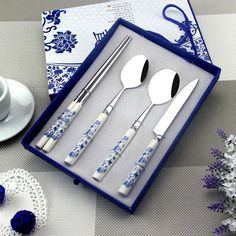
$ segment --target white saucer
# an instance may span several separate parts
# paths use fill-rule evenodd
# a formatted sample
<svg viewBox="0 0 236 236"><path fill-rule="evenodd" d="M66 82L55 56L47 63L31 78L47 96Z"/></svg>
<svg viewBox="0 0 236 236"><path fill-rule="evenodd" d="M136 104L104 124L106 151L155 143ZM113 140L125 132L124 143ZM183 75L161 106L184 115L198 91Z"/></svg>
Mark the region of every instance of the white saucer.
<svg viewBox="0 0 236 236"><path fill-rule="evenodd" d="M0 142L4 141L14 136L24 129L26 126L30 121L33 115L35 107L35 104L34 99L32 94L26 86L19 82L14 80L8 79L7 80L11 95L11 105L10 110L8 115L4 120L0 121Z"/></svg>

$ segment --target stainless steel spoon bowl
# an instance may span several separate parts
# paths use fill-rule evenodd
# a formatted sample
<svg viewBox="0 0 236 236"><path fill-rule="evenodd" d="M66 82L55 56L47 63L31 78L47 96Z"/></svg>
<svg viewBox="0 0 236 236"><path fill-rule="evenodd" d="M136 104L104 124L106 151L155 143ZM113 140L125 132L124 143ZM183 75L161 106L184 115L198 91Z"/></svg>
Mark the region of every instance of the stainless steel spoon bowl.
<svg viewBox="0 0 236 236"><path fill-rule="evenodd" d="M174 71L170 69L163 69L155 74L152 78L149 84L149 95L151 102L153 105L162 104L170 101L176 94L178 90L180 81L179 75Z"/></svg>

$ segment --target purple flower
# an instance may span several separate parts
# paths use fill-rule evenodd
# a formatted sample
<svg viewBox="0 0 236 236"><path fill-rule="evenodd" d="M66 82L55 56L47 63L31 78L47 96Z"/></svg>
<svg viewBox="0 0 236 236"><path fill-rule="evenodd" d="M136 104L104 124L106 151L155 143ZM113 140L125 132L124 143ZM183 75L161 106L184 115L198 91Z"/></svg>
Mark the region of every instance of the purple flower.
<svg viewBox="0 0 236 236"><path fill-rule="evenodd" d="M217 235L222 235L224 233L228 232L229 229L227 225L223 225L219 226L219 227L215 229L213 233Z"/></svg>
<svg viewBox="0 0 236 236"><path fill-rule="evenodd" d="M74 46L78 43L76 39L76 35L71 32L72 31L67 30L66 32L56 32L58 33L54 35L54 39L49 43L47 44L54 44L54 46L52 48L56 50L56 53L62 53L66 51L71 53L73 47L74 48L76 47Z"/></svg>
<svg viewBox="0 0 236 236"><path fill-rule="evenodd" d="M224 202L220 202L218 203L214 203L208 206L209 209L215 211L219 212L223 212L224 208L225 210L225 206Z"/></svg>
<svg viewBox="0 0 236 236"><path fill-rule="evenodd" d="M209 189L216 188L224 194L224 199L217 203L213 203L207 207L210 209L217 212L220 212L231 215L231 218L224 220L220 226L215 229L213 233L217 235L222 235L227 232L231 232L236 233L236 204L235 206L236 193L236 136L232 134L228 135L225 133L223 129L218 129L217 133L222 140L225 146L226 152L222 152L216 148L211 148L211 154L216 157L216 161L208 166L207 170L212 173L204 177L205 187Z"/></svg>
<svg viewBox="0 0 236 236"><path fill-rule="evenodd" d="M204 187L208 188L209 189L213 188L217 188L221 186L221 183L220 178L217 177L213 175L209 175L205 176L203 180L205 183Z"/></svg>
<svg viewBox="0 0 236 236"><path fill-rule="evenodd" d="M218 128L216 132L217 134L220 138L225 139L227 138L227 134L225 132L222 128L219 128L219 130Z"/></svg>
<svg viewBox="0 0 236 236"><path fill-rule="evenodd" d="M213 172L214 171L220 171L224 170L222 171L226 170L226 167L224 163L220 160L219 160L215 162L209 165L208 164L208 169L206 170L211 171Z"/></svg>
<svg viewBox="0 0 236 236"><path fill-rule="evenodd" d="M211 155L213 155L215 157L219 158L223 158L223 154L222 153L219 149L215 148L211 148Z"/></svg>

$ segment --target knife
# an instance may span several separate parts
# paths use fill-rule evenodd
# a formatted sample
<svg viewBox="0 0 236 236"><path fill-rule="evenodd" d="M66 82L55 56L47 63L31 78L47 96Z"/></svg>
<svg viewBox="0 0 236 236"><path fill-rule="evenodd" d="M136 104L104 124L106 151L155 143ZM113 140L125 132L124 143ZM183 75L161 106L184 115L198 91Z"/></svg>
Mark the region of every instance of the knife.
<svg viewBox="0 0 236 236"><path fill-rule="evenodd" d="M120 187L118 191L121 195L126 196L128 195L139 178L142 172L143 172L149 161L155 152L163 136L187 100L195 88L199 80L195 79L184 87L176 96L175 98L153 130L155 136L150 142L147 146L145 150L132 169L123 183Z"/></svg>

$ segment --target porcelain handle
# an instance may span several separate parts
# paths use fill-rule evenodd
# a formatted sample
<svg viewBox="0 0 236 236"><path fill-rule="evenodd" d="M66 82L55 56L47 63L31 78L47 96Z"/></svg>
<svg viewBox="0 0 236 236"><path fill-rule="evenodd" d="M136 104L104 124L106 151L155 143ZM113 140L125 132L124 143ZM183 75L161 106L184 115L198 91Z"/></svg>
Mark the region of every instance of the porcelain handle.
<svg viewBox="0 0 236 236"><path fill-rule="evenodd" d="M108 172L118 158L133 138L136 133L136 131L132 128L130 128L125 134L122 138L117 144L111 151L108 156L97 169L93 175L93 178L98 181L101 181Z"/></svg>
<svg viewBox="0 0 236 236"><path fill-rule="evenodd" d="M75 100L74 102L73 100L70 105L66 108L60 116L59 115L57 119L54 123L48 130L44 132L44 134L41 138L37 143L36 146L38 149L42 149L43 147L49 139L50 138L51 138L54 132L59 128L63 121L62 121L73 108L76 104Z"/></svg>
<svg viewBox="0 0 236 236"><path fill-rule="evenodd" d="M49 152L61 137L72 122L73 120L79 112L82 107L82 104L78 102L76 102L72 108L72 109L63 116L60 117L60 124L43 147L42 150L47 153L48 152Z"/></svg>
<svg viewBox="0 0 236 236"><path fill-rule="evenodd" d="M79 142L77 143L73 149L68 155L65 159L65 163L71 166L75 164L79 157L86 148L92 139L96 134L105 122L107 119L107 114L103 113L101 113L97 118L95 121L83 135Z"/></svg>
<svg viewBox="0 0 236 236"><path fill-rule="evenodd" d="M155 139L152 139L139 159L136 163L132 170L130 172L127 177L123 183L120 187L118 191L121 194L125 196L127 196L134 186L135 184L138 180L141 174L144 170L149 161L156 150L159 142L159 139L153 138Z"/></svg>

